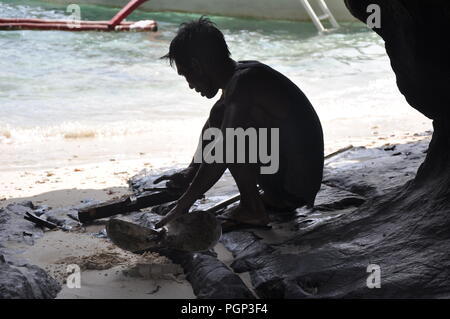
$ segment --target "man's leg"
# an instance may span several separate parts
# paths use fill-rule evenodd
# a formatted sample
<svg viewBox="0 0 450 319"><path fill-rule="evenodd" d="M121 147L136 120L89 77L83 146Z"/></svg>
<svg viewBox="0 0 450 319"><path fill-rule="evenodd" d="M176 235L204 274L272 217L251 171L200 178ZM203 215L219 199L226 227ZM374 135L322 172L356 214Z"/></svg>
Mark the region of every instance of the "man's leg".
<svg viewBox="0 0 450 319"><path fill-rule="evenodd" d="M275 174L267 175L258 175L258 182L260 186L263 191L263 194L261 198L265 206L266 210L274 212L289 212L293 211L297 208L304 206L306 203L300 196L296 196L292 194L291 190L287 190L285 186L284 179L284 166L280 171ZM299 193L294 190L294 193Z"/></svg>
<svg viewBox="0 0 450 319"><path fill-rule="evenodd" d="M241 197L240 204L226 216L235 221L255 225L267 225L270 221L258 190L257 183L258 169L257 165L247 164L230 164L228 167L238 187Z"/></svg>

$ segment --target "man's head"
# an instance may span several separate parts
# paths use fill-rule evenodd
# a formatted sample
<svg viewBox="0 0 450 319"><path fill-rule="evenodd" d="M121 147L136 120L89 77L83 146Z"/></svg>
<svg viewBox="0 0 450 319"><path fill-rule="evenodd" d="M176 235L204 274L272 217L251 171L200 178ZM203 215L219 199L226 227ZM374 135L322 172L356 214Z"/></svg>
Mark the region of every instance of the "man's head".
<svg viewBox="0 0 450 319"><path fill-rule="evenodd" d="M178 73L185 77L191 89L194 89L202 95L212 99L223 84L224 83L220 83L223 77L223 73L230 64L231 59L229 50L222 34L209 19L201 17L199 20L181 24L177 34L171 42L168 54L163 57L169 59L171 66L175 63Z"/></svg>

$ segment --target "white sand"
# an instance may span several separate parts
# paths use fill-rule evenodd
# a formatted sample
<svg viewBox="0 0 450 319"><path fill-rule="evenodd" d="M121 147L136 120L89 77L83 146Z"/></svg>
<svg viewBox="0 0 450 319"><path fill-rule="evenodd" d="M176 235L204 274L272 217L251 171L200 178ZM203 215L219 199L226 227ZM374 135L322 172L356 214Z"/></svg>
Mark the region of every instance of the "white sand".
<svg viewBox="0 0 450 319"><path fill-rule="evenodd" d="M63 167L55 167L50 169L22 170L19 169L15 170L0 171L2 178L0 182L0 207L7 205L8 203L15 202L22 200L32 200L36 205L44 204L54 208L77 204L84 199L108 200L129 193L127 181L130 177L136 174L144 168L151 169L155 166L145 159L139 160L111 160L107 162L75 165L71 164Z"/></svg>
<svg viewBox="0 0 450 319"><path fill-rule="evenodd" d="M185 280L183 275L175 275L171 274L151 278L139 277L134 277L124 274L123 270L131 269L135 263L136 257L112 245L105 239L96 238L86 233L71 233L59 231L50 231L22 255L31 262L45 269L56 279L61 282L63 288L57 297L62 299L69 298L119 298L123 299L132 298L150 299L155 298L195 298L190 284ZM64 283L64 279L69 275L66 264L60 264L65 257L87 256L100 253L114 253L127 259L130 263L121 264L105 270L81 270L81 288L70 288ZM95 231L95 229L89 229L88 231Z"/></svg>

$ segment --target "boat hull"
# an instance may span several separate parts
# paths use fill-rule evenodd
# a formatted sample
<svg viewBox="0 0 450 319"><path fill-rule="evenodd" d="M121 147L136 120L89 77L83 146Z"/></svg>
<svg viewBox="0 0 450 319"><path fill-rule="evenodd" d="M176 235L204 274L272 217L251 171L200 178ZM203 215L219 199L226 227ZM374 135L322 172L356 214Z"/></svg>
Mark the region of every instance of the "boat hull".
<svg viewBox="0 0 450 319"><path fill-rule="evenodd" d="M151 0L139 6L139 10L160 12L165 11L183 12L198 13L208 15L214 15L268 19L292 20L297 21L310 21L309 17L299 0L256 0L252 1L232 0ZM346 8L343 0L327 0L326 3L337 20L342 21L355 21L355 19ZM119 7L123 7L129 0L85 0L80 3ZM47 2L70 4L74 0L47 0ZM315 1L311 0L310 3L316 10Z"/></svg>

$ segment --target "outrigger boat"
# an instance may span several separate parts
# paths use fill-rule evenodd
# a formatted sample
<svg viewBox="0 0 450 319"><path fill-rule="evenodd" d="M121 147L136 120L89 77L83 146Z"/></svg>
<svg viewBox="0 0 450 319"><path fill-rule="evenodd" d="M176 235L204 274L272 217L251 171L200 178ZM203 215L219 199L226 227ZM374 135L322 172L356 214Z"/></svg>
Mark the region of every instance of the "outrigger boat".
<svg viewBox="0 0 450 319"><path fill-rule="evenodd" d="M0 30L49 30L72 31L150 31L154 32L158 30L157 23L153 20L147 20L134 22L124 21L129 15L143 3L149 0L131 0L128 4L123 7L110 21L92 21L56 20L35 19L23 18L0 18Z"/></svg>
<svg viewBox="0 0 450 319"><path fill-rule="evenodd" d="M234 0L155 0L151 1L145 0L135 0L129 2L111 21L76 21L76 28L71 21L65 21L33 19L0 19L0 30L53 30L76 31L157 31L156 21L150 20L135 22L124 22L124 19L138 7L143 10L158 12L164 11L193 12L209 15L216 15L270 19L279 19L303 21L310 19L320 33L335 30L339 28L338 20L345 21L354 21L355 19L346 8L343 0L282 0L278 1L260 0L243 2L242 5L236 6ZM122 6L126 0L85 0L81 3L89 4L115 6ZM42 0L49 2L72 4L73 0Z"/></svg>

